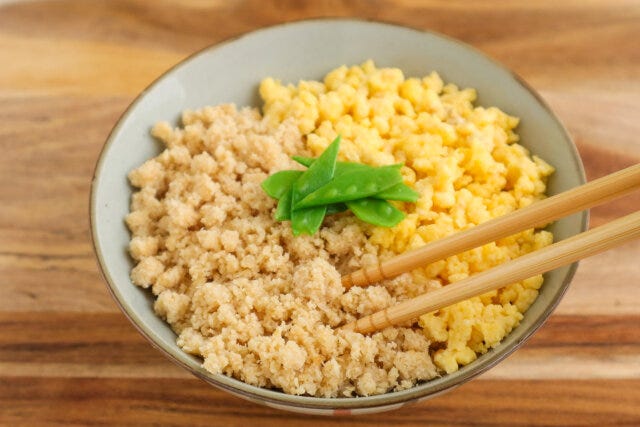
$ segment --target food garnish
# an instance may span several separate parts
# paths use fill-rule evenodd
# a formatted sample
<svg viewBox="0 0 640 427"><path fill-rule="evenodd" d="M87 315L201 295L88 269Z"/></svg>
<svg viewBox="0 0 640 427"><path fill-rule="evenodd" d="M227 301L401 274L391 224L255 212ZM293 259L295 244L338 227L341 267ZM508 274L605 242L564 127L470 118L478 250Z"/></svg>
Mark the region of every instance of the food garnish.
<svg viewBox="0 0 640 427"><path fill-rule="evenodd" d="M404 217L404 213L387 200L416 202L420 194L404 184L400 170L403 164L397 164L378 167L352 162L337 162L340 139L339 135L317 159L297 156L292 159L309 168L305 171L285 170L273 174L262 183L263 190L271 197L279 199L274 218L279 221L291 220L293 235L307 234L313 235L320 227L325 216L341 212L349 209L361 220L377 226L392 227L399 223Z"/></svg>

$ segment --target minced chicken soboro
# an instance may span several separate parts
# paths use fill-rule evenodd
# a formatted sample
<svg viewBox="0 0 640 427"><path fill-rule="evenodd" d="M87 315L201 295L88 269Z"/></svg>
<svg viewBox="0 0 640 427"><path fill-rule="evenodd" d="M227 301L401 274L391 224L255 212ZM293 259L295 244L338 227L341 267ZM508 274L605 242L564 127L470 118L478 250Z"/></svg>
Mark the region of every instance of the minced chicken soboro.
<svg viewBox="0 0 640 427"><path fill-rule="evenodd" d="M167 149L129 174L130 183L137 188L126 221L131 231L130 254L137 263L131 274L134 284L150 289L157 297L154 308L178 334L177 344L185 351L202 357L207 371L229 375L256 386L281 389L286 393L328 397L378 394L403 389L457 369L498 344L515 327L537 295L543 277L538 276L420 317L418 324L405 323L367 336L337 327L407 298L438 288L552 243L552 234L542 230L529 230L368 287L343 288L339 275L379 261L527 205L544 196L546 178L554 169L516 143L516 119L494 108L473 107L474 90L445 86L435 72L423 79L406 79L398 69L377 69L371 61L360 66L339 68L328 74L323 82L301 82L296 86L284 86L272 79L264 79L259 91L265 102L263 119L257 110L225 105L184 112L180 129L159 122L151 133L165 144ZM390 230L363 223L347 212L327 217L316 235L293 237L289 223L272 219L277 202L262 191L260 183L277 170L303 168L291 160L290 155L318 155L338 134L342 135L340 159L379 165L402 162L404 181L422 194L417 204L397 203L408 216Z"/></svg>

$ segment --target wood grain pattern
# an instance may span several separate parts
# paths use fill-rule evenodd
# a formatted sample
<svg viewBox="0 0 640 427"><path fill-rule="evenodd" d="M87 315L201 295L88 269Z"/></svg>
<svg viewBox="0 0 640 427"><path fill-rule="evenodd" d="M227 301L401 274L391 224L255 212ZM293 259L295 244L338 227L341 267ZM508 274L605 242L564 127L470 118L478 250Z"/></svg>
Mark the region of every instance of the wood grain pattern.
<svg viewBox="0 0 640 427"><path fill-rule="evenodd" d="M640 380L608 380L606 388L598 380L526 381L483 381L471 382L456 391L429 401L414 405L405 410L366 416L328 418L285 413L253 404L249 404L194 379L140 379L129 381L120 379L19 377L0 382L0 401L7 406L0 421L13 426L29 426L45 422L50 425L80 426L113 424L121 426L157 425L168 426L209 426L214 425L243 427L248 425L309 426L383 426L390 425L413 426L526 426L530 425L553 426L637 426L637 394L629 391L640 389ZM602 401L612 403L603 408Z"/></svg>
<svg viewBox="0 0 640 427"><path fill-rule="evenodd" d="M471 44L520 74L550 103L576 141L590 180L640 161L640 48L640 2L636 0L546 0L527 2L490 0L485 2L398 0L304 2L300 1L109 0L58 0L0 3L0 251L0 425L248 425L282 426L295 425L545 425L640 425L640 242L634 242L582 262L570 289L554 315L524 347L488 373L450 393L406 410L369 417L326 419L285 413L254 405L212 388L171 364L133 329L112 301L97 270L88 233L88 191L95 161L108 132L131 100L160 73L196 50L261 26L320 16L351 16L386 20L441 32ZM591 211L594 226L639 209L640 194L635 194Z"/></svg>

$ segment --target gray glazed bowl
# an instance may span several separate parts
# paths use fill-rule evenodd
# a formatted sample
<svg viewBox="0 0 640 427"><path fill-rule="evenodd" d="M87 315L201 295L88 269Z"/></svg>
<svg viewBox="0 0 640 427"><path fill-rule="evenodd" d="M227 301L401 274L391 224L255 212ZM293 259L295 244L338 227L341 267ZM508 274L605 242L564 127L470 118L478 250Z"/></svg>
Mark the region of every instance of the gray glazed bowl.
<svg viewBox="0 0 640 427"><path fill-rule="evenodd" d="M368 397L331 399L288 395L278 391L255 387L222 375L212 375L201 367L201 360L183 352L175 343L176 336L167 324L153 313L151 293L133 285L129 277L133 262L127 254L129 233L122 218L128 213L132 189L127 182L127 172L160 153L161 146L149 135L150 127L160 119L177 123L181 110L231 102L241 106L260 106L257 88L262 77L271 76L294 84L300 79L318 79L336 66L358 64L372 58L378 67L391 66L402 68L406 76L423 76L436 69L445 81L477 89L479 97L476 105L495 106L522 119L518 130L523 145L555 166L557 170L549 182L549 194L555 194L585 183L582 164L574 144L558 120L538 95L514 74L467 45L443 36L389 24L341 19L317 19L285 24L259 30L208 48L188 58L167 72L147 88L130 106L113 129L98 160L91 189L91 227L96 255L110 291L125 315L148 340L171 360L207 382L242 398L276 408L305 413L326 415L370 413L398 408L408 403L434 397L469 380L490 368L519 347L547 318L560 301L576 269L576 264L547 273L538 298L525 315L520 325L495 348L458 371L403 391ZM587 212L556 221L550 228L558 241L586 230Z"/></svg>

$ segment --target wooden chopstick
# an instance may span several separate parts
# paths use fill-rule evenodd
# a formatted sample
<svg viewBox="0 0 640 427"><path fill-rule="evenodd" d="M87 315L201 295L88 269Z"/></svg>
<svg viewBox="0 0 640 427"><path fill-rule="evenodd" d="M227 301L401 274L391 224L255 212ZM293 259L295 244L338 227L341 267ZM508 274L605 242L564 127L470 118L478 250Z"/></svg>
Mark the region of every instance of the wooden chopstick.
<svg viewBox="0 0 640 427"><path fill-rule="evenodd" d="M582 210L598 205L622 196L640 187L640 164L635 165L535 203L527 207L468 229L430 243L422 247L396 256L377 265L370 266L356 271L342 277L342 283L347 288L354 286L363 286L396 276L400 274L479 246L516 233L525 229L544 225L557 219Z"/></svg>
<svg viewBox="0 0 640 427"><path fill-rule="evenodd" d="M455 303L554 269L607 250L640 236L640 211L639 211L559 242L458 282L402 302L346 325L342 328L362 333L368 333L412 319Z"/></svg>

